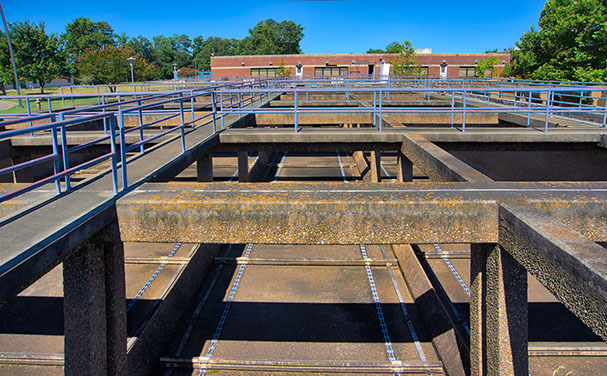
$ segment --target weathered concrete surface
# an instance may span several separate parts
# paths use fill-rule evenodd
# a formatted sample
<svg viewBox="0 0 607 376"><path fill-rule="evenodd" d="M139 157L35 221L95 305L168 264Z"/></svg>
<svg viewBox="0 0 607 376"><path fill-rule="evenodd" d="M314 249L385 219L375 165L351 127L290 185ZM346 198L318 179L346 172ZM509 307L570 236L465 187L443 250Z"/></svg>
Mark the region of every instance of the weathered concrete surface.
<svg viewBox="0 0 607 376"><path fill-rule="evenodd" d="M125 291L124 248L118 240L117 227L114 225L85 242L63 261L64 291L65 375L80 375L84 373L94 375L126 375L126 326ZM105 237L111 242L106 242Z"/></svg>
<svg viewBox="0 0 607 376"><path fill-rule="evenodd" d="M398 264L407 284L408 289L414 300L417 308L421 314L432 338L432 342L439 356L448 375L467 375L469 355L465 344L465 339L460 337L454 328L456 324L452 321L436 292L423 269L410 245L394 245L393 249L398 260Z"/></svg>
<svg viewBox="0 0 607 376"><path fill-rule="evenodd" d="M150 241L154 239L225 243L327 244L374 244L446 242L478 242L489 239L496 240L497 202L475 198L471 202L456 191L438 194L431 189L438 187L432 184L402 185L397 190L395 185L386 186L379 183L300 183L240 185L236 187L229 183L181 184L151 184L134 191L119 201L118 208L122 240Z"/></svg>
<svg viewBox="0 0 607 376"><path fill-rule="evenodd" d="M488 182L493 180L471 167L452 155L446 152L419 135L404 135L401 151L409 160L433 180L438 181L457 181L461 182L466 181L474 182L479 181L483 181Z"/></svg>
<svg viewBox="0 0 607 376"><path fill-rule="evenodd" d="M178 277L168 293L164 298L143 330L131 346L128 355L128 375L149 375L154 373L158 368L160 356L166 353L168 346L174 341L173 334L182 327L194 310L196 303L195 298L209 269L213 265L215 256L219 254L221 246L213 244L205 244L197 247L187 264L179 268Z"/></svg>
<svg viewBox="0 0 607 376"><path fill-rule="evenodd" d="M600 136L599 146L605 148L607 148L607 134L601 133Z"/></svg>
<svg viewBox="0 0 607 376"><path fill-rule="evenodd" d="M501 203L500 208L500 219L499 244L503 247L562 302L568 308L597 334L607 341L607 262L605 249L564 225L560 222L532 207L511 203Z"/></svg>
<svg viewBox="0 0 607 376"><path fill-rule="evenodd" d="M413 179L413 164L401 151L397 151L397 178L398 182L411 182Z"/></svg>
<svg viewBox="0 0 607 376"><path fill-rule="evenodd" d="M201 157L196 161L197 175L197 182L213 182L213 170L212 153L208 152Z"/></svg>

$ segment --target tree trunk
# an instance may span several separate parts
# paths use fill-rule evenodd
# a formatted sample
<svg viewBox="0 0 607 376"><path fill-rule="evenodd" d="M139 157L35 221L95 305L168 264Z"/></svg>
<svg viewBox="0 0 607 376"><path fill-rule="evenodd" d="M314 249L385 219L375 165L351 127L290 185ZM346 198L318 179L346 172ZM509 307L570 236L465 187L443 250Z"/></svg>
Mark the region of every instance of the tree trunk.
<svg viewBox="0 0 607 376"><path fill-rule="evenodd" d="M6 96L6 91L5 87L3 83L0 83L0 90L2 91L2 95L5 96Z"/></svg>

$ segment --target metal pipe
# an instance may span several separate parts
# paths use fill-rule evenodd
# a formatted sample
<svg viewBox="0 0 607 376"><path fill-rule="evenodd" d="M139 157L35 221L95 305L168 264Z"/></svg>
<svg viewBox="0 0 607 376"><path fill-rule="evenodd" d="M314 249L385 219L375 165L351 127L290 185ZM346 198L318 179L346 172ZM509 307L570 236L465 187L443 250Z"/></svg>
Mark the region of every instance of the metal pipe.
<svg viewBox="0 0 607 376"><path fill-rule="evenodd" d="M5 31L7 38L8 45L12 63L15 83L15 86L17 91L17 95L21 95L20 89L20 85L18 77L16 65L11 41L10 34L8 26L1 2L0 3L0 13L2 17ZM20 97L18 100L18 107L21 108L23 107L22 102Z"/></svg>

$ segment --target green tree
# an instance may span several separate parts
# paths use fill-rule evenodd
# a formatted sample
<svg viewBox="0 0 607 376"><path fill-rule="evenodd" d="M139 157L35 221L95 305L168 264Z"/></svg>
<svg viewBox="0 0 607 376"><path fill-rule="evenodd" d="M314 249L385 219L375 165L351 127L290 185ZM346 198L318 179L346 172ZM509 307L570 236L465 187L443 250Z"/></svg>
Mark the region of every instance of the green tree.
<svg viewBox="0 0 607 376"><path fill-rule="evenodd" d="M272 19L267 19L257 23L255 27L249 30L249 35L239 42L238 55L256 55L279 54L300 54L302 51L299 44L304 35L303 32L304 28L300 25L296 24L292 21L283 21L279 23Z"/></svg>
<svg viewBox="0 0 607 376"><path fill-rule="evenodd" d="M42 94L47 82L59 77L67 75L65 55L61 49L59 39L56 34L47 35L45 31L45 25L42 21L38 24L26 22L17 22L9 26L13 46L13 50L18 70L17 71L19 77L24 80L30 80L36 82L40 85ZM5 68L12 69L10 65L5 66L3 60L3 69L2 76L6 76Z"/></svg>
<svg viewBox="0 0 607 376"><path fill-rule="evenodd" d="M173 63L177 64L177 68L187 67L191 67L192 60L192 56L191 52L192 42L186 34L180 35L174 34L173 36L167 37L161 35L153 38L154 46L156 53L154 64L159 74L159 78L167 79L173 77Z"/></svg>
<svg viewBox="0 0 607 376"><path fill-rule="evenodd" d="M493 56L484 60L478 61L476 68L476 75L482 78L487 76L492 77L496 74L497 70L496 66L499 62L498 57Z"/></svg>
<svg viewBox="0 0 607 376"><path fill-rule="evenodd" d="M177 74L179 78L183 78L196 77L198 74L198 72L194 69L188 67L184 67L180 69L179 69Z"/></svg>
<svg viewBox="0 0 607 376"><path fill-rule="evenodd" d="M398 56L393 57L390 62L393 66L393 71L395 75L400 75L417 76L421 75L421 64L417 61L417 57L414 48L409 40L405 40L401 46L403 46Z"/></svg>
<svg viewBox="0 0 607 376"><path fill-rule="evenodd" d="M230 38L222 38L214 36L211 36L205 39L201 36L193 38L193 53L198 69L205 71L211 70L210 60L211 56L232 56L237 54L240 41L238 39Z"/></svg>
<svg viewBox="0 0 607 376"><path fill-rule="evenodd" d="M153 63L156 59L157 51L156 51L152 42L143 36L139 35L138 37L134 38L130 38L124 43L122 47L127 47L133 49L134 53L142 58L149 63Z"/></svg>
<svg viewBox="0 0 607 376"><path fill-rule="evenodd" d="M143 81L151 79L156 75L155 68L139 56L137 56L131 48L117 48L113 46L108 46L99 50L89 49L76 59L76 67L80 75L90 78L96 84L118 84L130 81L130 66L127 60L130 57L135 57L133 72L135 81Z"/></svg>
<svg viewBox="0 0 607 376"><path fill-rule="evenodd" d="M400 54L405 49L405 45L402 44L398 42L395 41L390 43L383 49L370 49L365 52L369 54L374 53L387 53Z"/></svg>
<svg viewBox="0 0 607 376"><path fill-rule="evenodd" d="M85 17L80 17L67 24L65 32L61 36L61 41L70 59L70 63L74 62L76 58L86 50L90 49L97 50L109 46L114 46L116 43L117 35L114 34L114 31L106 21L95 22Z"/></svg>
<svg viewBox="0 0 607 376"><path fill-rule="evenodd" d="M607 81L607 3L603 0L547 0L542 11L538 22L539 30L533 28L522 36L516 47L520 49L512 51L513 64L511 73L519 77L546 80L601 81Z"/></svg>
<svg viewBox="0 0 607 376"><path fill-rule="evenodd" d="M8 47L8 42L5 33L0 32L0 90L2 91L2 95L6 95L5 85L14 84L14 76L12 68L12 64Z"/></svg>
<svg viewBox="0 0 607 376"><path fill-rule="evenodd" d="M279 65L276 70L276 75L279 76L290 76L292 68L290 67L286 68L284 63L284 59L281 59Z"/></svg>

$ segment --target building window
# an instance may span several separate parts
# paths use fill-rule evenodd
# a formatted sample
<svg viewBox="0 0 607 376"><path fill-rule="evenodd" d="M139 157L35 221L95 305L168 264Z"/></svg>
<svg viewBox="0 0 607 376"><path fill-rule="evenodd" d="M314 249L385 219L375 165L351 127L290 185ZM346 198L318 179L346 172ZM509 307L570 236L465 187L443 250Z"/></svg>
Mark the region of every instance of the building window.
<svg viewBox="0 0 607 376"><path fill-rule="evenodd" d="M423 66L419 67L419 76L428 76L428 67L426 66Z"/></svg>
<svg viewBox="0 0 607 376"><path fill-rule="evenodd" d="M459 77L475 77L476 75L476 69L474 66L468 67L463 66L459 67Z"/></svg>
<svg viewBox="0 0 607 376"><path fill-rule="evenodd" d="M276 77L276 69L278 68L251 68L251 77Z"/></svg>
<svg viewBox="0 0 607 376"><path fill-rule="evenodd" d="M348 68L346 67L315 67L315 76L330 76L347 75L348 73Z"/></svg>

